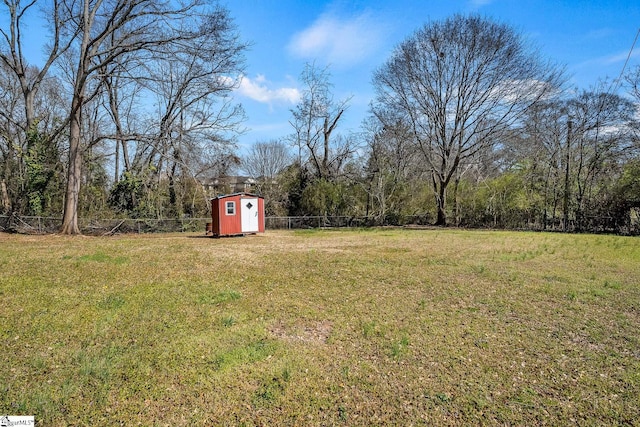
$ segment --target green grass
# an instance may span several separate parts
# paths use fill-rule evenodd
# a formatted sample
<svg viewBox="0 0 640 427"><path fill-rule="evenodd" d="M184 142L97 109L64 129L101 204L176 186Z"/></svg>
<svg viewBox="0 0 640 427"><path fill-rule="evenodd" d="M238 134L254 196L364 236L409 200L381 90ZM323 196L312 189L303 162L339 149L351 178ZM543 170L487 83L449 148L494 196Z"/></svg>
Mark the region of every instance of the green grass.
<svg viewBox="0 0 640 427"><path fill-rule="evenodd" d="M634 425L640 415L640 239L627 237L486 231L373 229L365 230L274 232L244 238L208 239L182 234L95 238L83 237L0 235L0 343L0 414L34 415L41 426L84 425L516 425Z"/></svg>

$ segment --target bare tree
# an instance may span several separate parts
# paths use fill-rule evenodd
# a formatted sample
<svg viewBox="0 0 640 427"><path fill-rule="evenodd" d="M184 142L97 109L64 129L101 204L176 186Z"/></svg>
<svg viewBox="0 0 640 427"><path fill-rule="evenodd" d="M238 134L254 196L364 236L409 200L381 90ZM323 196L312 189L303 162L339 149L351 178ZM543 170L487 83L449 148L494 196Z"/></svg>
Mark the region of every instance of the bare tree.
<svg viewBox="0 0 640 427"><path fill-rule="evenodd" d="M288 194L285 188L286 180L284 171L291 166L293 158L286 143L278 140L272 140L268 141L260 141L253 144L246 156L242 160L242 167L256 182L256 191L260 194L265 197L265 209L267 214L277 216L286 214Z"/></svg>
<svg viewBox="0 0 640 427"><path fill-rule="evenodd" d="M57 151L58 139L66 125L64 119L51 116L58 105L59 94L48 92L46 82L52 67L61 56L67 52L76 34L72 31L67 31L68 20L61 2L57 0L47 2L41 8L37 0L26 1L14 0L7 0L3 2L8 19L6 27L0 28L0 65L2 69L3 78L1 91L6 95L10 93L14 101L11 105L4 105L0 110L0 115L5 122L3 128L6 137L11 134L9 143L3 153L0 192L3 209L23 213L25 200L35 195L29 195L34 185L39 188L38 192L43 191L48 180L39 175L37 186L32 182L34 177L28 170L27 162L35 166L39 161L37 152L46 151L50 154ZM43 50L44 55L41 68L34 66L25 55L24 36L26 22L43 10L52 19L51 34ZM47 170L46 175L51 177L51 170ZM4 101L9 99L3 95ZM38 164L38 169L44 165Z"/></svg>
<svg viewBox="0 0 640 427"><path fill-rule="evenodd" d="M277 140L270 140L253 144L248 153L244 158L242 163L244 169L252 178L257 179L272 180L288 166L291 164L292 158L286 144Z"/></svg>
<svg viewBox="0 0 640 427"><path fill-rule="evenodd" d="M292 137L293 143L298 149L298 160L301 164L309 162L315 177L321 179L329 179L336 175L354 150L350 140L335 136L334 133L344 113L348 107L350 98L335 102L331 90L330 74L328 68L320 69L313 64L307 63L300 79L304 87L301 100L295 108L291 110L293 118L290 122L295 131Z"/></svg>
<svg viewBox="0 0 640 427"><path fill-rule="evenodd" d="M38 90L50 69L59 57L68 51L80 28L70 26L70 18L65 12L65 5L63 1L57 0L52 1L49 8L46 12L50 19L52 34L46 49L43 68L37 69L29 64L23 52L23 42L24 20L27 19L37 4L37 0L31 0L26 2L19 0L5 0L4 3L9 13L9 25L7 29L0 28L0 40L2 44L0 50L0 61L14 73L19 82L20 89L24 99L24 116L23 129L25 133L31 128L35 120L34 101Z"/></svg>
<svg viewBox="0 0 640 427"><path fill-rule="evenodd" d="M437 225L447 224L447 188L462 162L499 141L531 105L547 96L559 85L561 73L552 66L541 61L535 53L529 49L515 31L509 27L480 17L457 15L446 20L425 25L397 47L390 58L374 75L378 107L400 111L411 126L412 134L421 150L430 173L437 207Z"/></svg>
<svg viewBox="0 0 640 427"><path fill-rule="evenodd" d="M20 123L21 109L21 98L19 94L18 83L14 73L10 71L5 64L0 64L0 182L0 212L4 213L13 211L15 204L15 194L24 188L24 165L19 160L20 152L26 149L26 136L22 130Z"/></svg>
<svg viewBox="0 0 640 427"><path fill-rule="evenodd" d="M121 170L125 173L131 172L132 167L129 146L130 141L140 141L140 131L134 131L135 127L140 124L137 120L140 116L137 112L138 108L142 109L139 101L141 97L142 88L137 79L131 77L135 73L125 64L133 62L128 58L119 58L100 72L104 89L101 95L102 106L108 113L113 124L113 139L115 148L114 159L114 183L119 182ZM121 169L121 160L124 165Z"/></svg>
<svg viewBox="0 0 640 427"><path fill-rule="evenodd" d="M202 31L211 30L206 24L207 19L215 18L217 11L207 12L205 0L190 0L186 2L179 2L148 0L68 0L63 2L71 17L73 28L80 28L80 33L73 48L74 68L72 79L72 92L69 116L68 175L62 229L63 234L79 234L78 219L78 204L82 173L83 139L82 131L83 115L83 106L97 96L102 89L102 84L92 84L92 81L100 80L100 73L106 70L110 71L109 66L125 56L134 53L141 55L147 52L159 55L172 55L195 40L201 40L203 35ZM207 54L212 55L221 53L215 50Z"/></svg>
<svg viewBox="0 0 640 427"><path fill-rule="evenodd" d="M143 0L123 1L84 0L79 2L71 1L64 2L73 20L73 25L81 31L74 51L75 69L72 79L72 94L69 118L69 140L67 185L61 233L66 234L79 234L78 217L78 209L82 170L83 143L81 131L83 120L82 112L85 105L98 95L99 91L87 92L92 79L97 77L99 72L125 54L146 49L152 46L168 42L177 37L173 31L168 31L169 37L161 36L159 25L176 12L168 9L166 4Z"/></svg>
<svg viewBox="0 0 640 427"><path fill-rule="evenodd" d="M364 170L366 175L364 184L368 199L366 215L372 215L377 223L383 223L387 214L399 212L407 194L403 194L409 182L420 180L420 171L416 166L415 158L417 153L417 148L410 134L410 127L401 118L387 111L376 111L377 117L373 117L365 123L368 155ZM385 113L384 118L378 116Z"/></svg>
<svg viewBox="0 0 640 427"><path fill-rule="evenodd" d="M199 25L197 36L177 48L169 46L149 64L144 65L144 77L137 79L147 92L156 99L154 115L156 117L148 131L148 144L145 156L136 158L145 161L137 167L153 165L157 178L166 176L169 182L170 204L178 211L177 179L181 177L193 179L200 178L215 169L219 169L223 162L230 163L235 156L231 153L235 147L235 132L239 131L244 112L240 105L234 104L228 95L240 83L238 77L243 73L243 52L247 46L240 41L228 11L217 7L215 13L208 15L194 25Z"/></svg>
<svg viewBox="0 0 640 427"><path fill-rule="evenodd" d="M511 139L506 142L518 162L529 161L529 185L535 192L541 196L541 221L543 229L555 225L562 199L566 194L567 182L562 180L566 170L567 136L569 132L569 120L566 107L566 102L560 99L555 99L544 102L540 102L528 110L522 126L514 132Z"/></svg>
<svg viewBox="0 0 640 427"><path fill-rule="evenodd" d="M567 110L572 124L567 143L567 149L569 153L567 166L572 165L571 176L573 182L575 203L574 212L576 227L580 230L585 226L585 216L599 186L610 186L606 181L617 175L624 161L635 153L629 130L633 128L633 117L636 106L628 100L618 95L596 90L597 91L584 91L568 102Z"/></svg>

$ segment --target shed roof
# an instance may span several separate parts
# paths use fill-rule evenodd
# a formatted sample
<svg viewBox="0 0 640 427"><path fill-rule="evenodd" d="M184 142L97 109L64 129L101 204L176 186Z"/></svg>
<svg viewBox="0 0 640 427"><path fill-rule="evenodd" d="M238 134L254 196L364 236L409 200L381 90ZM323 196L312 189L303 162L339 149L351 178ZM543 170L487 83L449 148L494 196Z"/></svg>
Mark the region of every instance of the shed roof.
<svg viewBox="0 0 640 427"><path fill-rule="evenodd" d="M243 196L255 197L259 198L263 198L264 197L256 194L245 192L238 192L234 193L222 195L219 195L211 199L220 199L232 197Z"/></svg>

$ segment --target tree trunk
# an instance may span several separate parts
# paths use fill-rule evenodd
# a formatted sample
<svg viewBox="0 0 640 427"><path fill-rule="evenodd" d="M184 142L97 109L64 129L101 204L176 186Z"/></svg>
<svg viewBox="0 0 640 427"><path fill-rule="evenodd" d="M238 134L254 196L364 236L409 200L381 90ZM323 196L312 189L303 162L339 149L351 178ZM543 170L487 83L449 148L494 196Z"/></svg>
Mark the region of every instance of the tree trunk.
<svg viewBox="0 0 640 427"><path fill-rule="evenodd" d="M114 177L114 184L117 184L119 181L120 172L119 171L119 157L120 153L119 152L120 144L118 140L116 140L115 149L115 156Z"/></svg>
<svg viewBox="0 0 640 427"><path fill-rule="evenodd" d="M82 158L80 133L81 115L81 102L79 97L74 97L72 108L72 113L70 122L69 147L69 158L63 220L61 231L62 234L80 234L80 230L78 224L78 214L79 196L82 172Z"/></svg>
<svg viewBox="0 0 640 427"><path fill-rule="evenodd" d="M1 206L4 211L7 212L11 211L11 201L9 197L6 181L3 179L0 183L0 188Z"/></svg>
<svg viewBox="0 0 640 427"><path fill-rule="evenodd" d="M437 226L446 226L447 224L446 214L444 206L442 203L438 203L437 208L437 218L435 224Z"/></svg>
<svg viewBox="0 0 640 427"><path fill-rule="evenodd" d="M456 177L454 182L453 197L453 209L455 224L456 227L460 225L461 220L460 216L460 210L458 196L458 192L460 180L460 174L456 174Z"/></svg>
<svg viewBox="0 0 640 427"><path fill-rule="evenodd" d="M566 155L564 191L563 200L563 231L569 231L569 211L570 189L570 167L571 151L570 153L572 122L569 120L567 123Z"/></svg>
<svg viewBox="0 0 640 427"><path fill-rule="evenodd" d="M174 161L173 165L168 169L169 173L168 179L169 191L169 206L171 210L170 215L175 218L179 218L181 210L178 205L178 199L176 191L175 175L177 168L177 162Z"/></svg>
<svg viewBox="0 0 640 427"><path fill-rule="evenodd" d="M437 209L437 218L435 224L437 226L447 226L446 210L446 183L441 180L436 183L434 177L434 185L436 186L436 190L435 197Z"/></svg>

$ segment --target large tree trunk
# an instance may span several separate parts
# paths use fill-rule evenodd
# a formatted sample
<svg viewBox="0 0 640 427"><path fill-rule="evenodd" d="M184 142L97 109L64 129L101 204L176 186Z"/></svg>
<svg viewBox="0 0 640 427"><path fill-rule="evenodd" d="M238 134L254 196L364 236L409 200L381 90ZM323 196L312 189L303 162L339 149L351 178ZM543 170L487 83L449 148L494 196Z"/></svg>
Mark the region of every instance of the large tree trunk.
<svg viewBox="0 0 640 427"><path fill-rule="evenodd" d="M440 179L435 176L433 178L434 191L437 210L437 218L435 224L437 226L447 226L446 209L446 191L447 183Z"/></svg>
<svg viewBox="0 0 640 427"><path fill-rule="evenodd" d="M0 205L3 211L8 212L11 210L11 201L9 197L6 181L3 179L0 183L0 198L1 202Z"/></svg>
<svg viewBox="0 0 640 427"><path fill-rule="evenodd" d="M82 173L82 157L80 132L81 116L81 103L77 96L73 101L70 125L69 144L69 158L65 202L64 207L63 222L61 230L61 234L80 234L80 230L78 224L78 216L79 196Z"/></svg>
<svg viewBox="0 0 640 427"><path fill-rule="evenodd" d="M437 203L437 218L435 224L437 226L445 226L447 225L447 221L444 201L443 200L442 198L438 198L436 199ZM444 196L443 193L440 197L445 197Z"/></svg>

